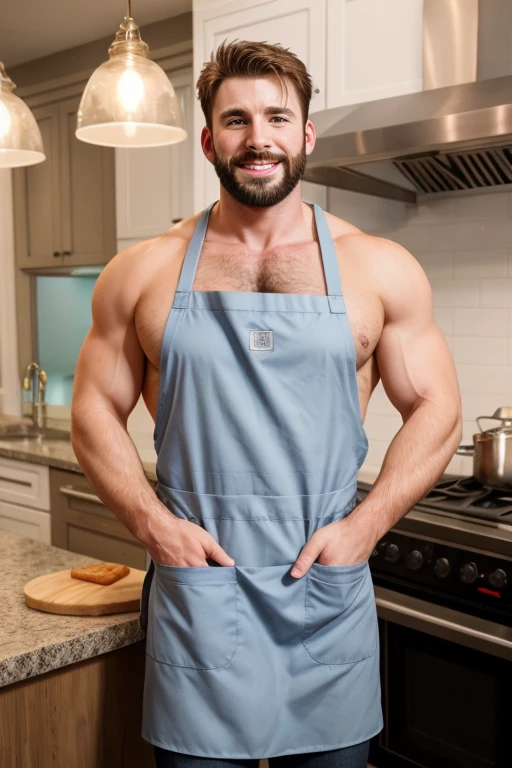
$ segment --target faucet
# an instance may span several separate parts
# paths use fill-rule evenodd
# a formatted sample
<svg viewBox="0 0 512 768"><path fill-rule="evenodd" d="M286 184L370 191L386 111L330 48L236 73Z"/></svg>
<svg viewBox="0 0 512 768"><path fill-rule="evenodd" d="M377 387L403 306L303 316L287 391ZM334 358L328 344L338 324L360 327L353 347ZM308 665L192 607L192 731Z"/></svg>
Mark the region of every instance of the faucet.
<svg viewBox="0 0 512 768"><path fill-rule="evenodd" d="M32 362L27 365L23 382L23 389L26 391L32 390L32 417L33 425L38 428L45 428L47 419L47 405L45 401L45 395L47 379L47 375L45 371L41 369L37 362ZM35 387L31 385L34 378L37 383L37 401L35 397ZM36 377L32 376L36 372Z"/></svg>

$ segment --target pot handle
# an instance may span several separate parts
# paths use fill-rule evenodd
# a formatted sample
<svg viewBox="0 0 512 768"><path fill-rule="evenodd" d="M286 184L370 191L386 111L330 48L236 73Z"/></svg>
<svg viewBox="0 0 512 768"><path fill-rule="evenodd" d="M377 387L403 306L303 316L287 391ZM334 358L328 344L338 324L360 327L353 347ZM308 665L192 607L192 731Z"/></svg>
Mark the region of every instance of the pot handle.
<svg viewBox="0 0 512 768"><path fill-rule="evenodd" d="M458 449L455 451L456 455L470 456L474 456L474 445L459 445Z"/></svg>
<svg viewBox="0 0 512 768"><path fill-rule="evenodd" d="M500 421L503 426L508 427L512 426L512 422L510 418L498 417L494 415L492 416L480 416L476 418L477 423L481 433L482 432L486 431L481 427L480 422L482 420L493 420Z"/></svg>

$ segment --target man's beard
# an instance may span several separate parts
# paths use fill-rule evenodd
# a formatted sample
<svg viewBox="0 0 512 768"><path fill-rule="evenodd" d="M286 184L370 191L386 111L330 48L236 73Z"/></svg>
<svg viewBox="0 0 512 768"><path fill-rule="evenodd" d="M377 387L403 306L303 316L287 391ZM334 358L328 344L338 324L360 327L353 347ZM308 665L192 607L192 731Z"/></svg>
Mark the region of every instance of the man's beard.
<svg viewBox="0 0 512 768"><path fill-rule="evenodd" d="M275 156L264 152L259 154L246 152L243 156L233 158L228 162L223 161L217 154L214 147L214 167L221 184L230 195L241 204L256 207L268 207L276 205L288 196L297 185L304 173L306 165L305 140L301 150L296 156L290 159L285 155ZM248 164L255 161L262 162L281 162L282 169L268 176L256 177L246 176L245 182L240 182L236 175L236 167L241 164ZM275 180L276 174L281 174L280 181Z"/></svg>

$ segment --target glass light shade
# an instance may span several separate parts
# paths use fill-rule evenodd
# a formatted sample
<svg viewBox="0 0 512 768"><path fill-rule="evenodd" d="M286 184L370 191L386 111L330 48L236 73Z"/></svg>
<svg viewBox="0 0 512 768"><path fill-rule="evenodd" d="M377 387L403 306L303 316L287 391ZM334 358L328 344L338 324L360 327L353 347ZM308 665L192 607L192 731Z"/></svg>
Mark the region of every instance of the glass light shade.
<svg viewBox="0 0 512 768"><path fill-rule="evenodd" d="M42 162L46 159L44 152L41 134L34 115L24 101L12 93L14 85L6 75L2 65L0 62L0 168L27 166Z"/></svg>
<svg viewBox="0 0 512 768"><path fill-rule="evenodd" d="M187 138L187 133L183 127L181 105L167 76L160 66L139 53L128 52L115 55L96 69L86 85L78 111L76 137L85 142L112 147L154 147L177 143Z"/></svg>

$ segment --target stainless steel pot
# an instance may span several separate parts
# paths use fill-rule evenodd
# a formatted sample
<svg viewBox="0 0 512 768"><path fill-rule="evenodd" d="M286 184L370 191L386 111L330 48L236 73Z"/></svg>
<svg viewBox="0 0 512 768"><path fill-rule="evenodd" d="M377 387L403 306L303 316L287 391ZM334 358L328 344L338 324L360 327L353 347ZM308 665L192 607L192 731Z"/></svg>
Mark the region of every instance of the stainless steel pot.
<svg viewBox="0 0 512 768"><path fill-rule="evenodd" d="M512 407L501 407L496 410L493 416L481 416L476 419L480 432L473 435L473 445L460 445L456 452L457 455L473 456L473 474L476 479L487 486L512 491ZM480 422L485 419L491 419L501 421L500 426L486 431L482 430Z"/></svg>

